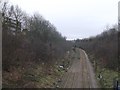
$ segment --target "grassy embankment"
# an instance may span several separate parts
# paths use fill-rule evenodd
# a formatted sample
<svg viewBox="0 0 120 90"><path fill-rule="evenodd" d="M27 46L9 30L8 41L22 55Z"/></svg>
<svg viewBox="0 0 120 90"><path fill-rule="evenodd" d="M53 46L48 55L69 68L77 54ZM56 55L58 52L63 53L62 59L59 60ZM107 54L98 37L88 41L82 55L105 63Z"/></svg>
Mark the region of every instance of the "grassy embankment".
<svg viewBox="0 0 120 90"><path fill-rule="evenodd" d="M35 63L28 64L30 65L25 67L27 68L17 67L15 68L9 72L2 72L4 73L3 80L3 87L6 88L22 88L20 87L27 88L52 88L56 87L56 86L58 82L58 81L66 71L67 68L71 65L71 61L73 57L74 53L75 52L71 51L69 53L67 52L65 56L62 60L57 60L60 62L55 62L57 63L48 67L50 68L48 68L43 64L45 63L37 64L33 64ZM64 68L61 68L58 66L63 65L64 65Z"/></svg>
<svg viewBox="0 0 120 90"><path fill-rule="evenodd" d="M120 81L120 75L119 77L120 73L120 72L115 71L113 70L107 69L109 68L104 68L98 65L94 65L94 63L93 63L96 59L91 55L89 55L89 58L92 63L93 66L96 74L96 78L98 82L100 87L103 88L113 88L114 87L114 83L115 79L118 80L119 79ZM101 75L101 79L100 80L99 75Z"/></svg>

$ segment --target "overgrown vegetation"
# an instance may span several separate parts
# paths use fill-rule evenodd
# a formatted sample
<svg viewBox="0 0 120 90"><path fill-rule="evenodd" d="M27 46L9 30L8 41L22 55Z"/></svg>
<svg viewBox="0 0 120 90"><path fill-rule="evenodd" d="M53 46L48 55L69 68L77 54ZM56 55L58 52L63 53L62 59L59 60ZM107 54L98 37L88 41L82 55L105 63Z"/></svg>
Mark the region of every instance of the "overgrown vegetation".
<svg viewBox="0 0 120 90"><path fill-rule="evenodd" d="M3 16L2 29L2 67L3 74L2 72L3 78L3 88L10 87L17 88L21 87L38 88L40 87L45 88L50 87L54 87L56 81L65 71L65 69L62 69L57 66L61 65L61 64L65 66L65 68L69 67L71 61L66 58L66 52L71 49L72 45L73 47L73 42L69 41L58 32L56 27L47 20L43 18L40 14L35 14L31 16L30 16L23 11L17 6L9 5L9 3L5 2L1 1L3 2L0 2L0 13L1 11ZM89 54L90 59L94 66L96 71L97 76L101 73L103 77L103 80L101 84L104 87L112 87L112 83L113 79L117 77L117 72L120 71L120 67L118 57L118 30L114 27L94 37L83 39L81 40L79 39L75 41L75 46L85 49ZM12 26L11 21L14 21L15 25L12 25L15 27L10 27Z"/></svg>
<svg viewBox="0 0 120 90"><path fill-rule="evenodd" d="M117 79L119 82L120 79L119 74L120 76L120 72L113 70L108 68L102 67L99 65L95 65L95 62L93 62L97 59L93 58L95 57L89 54L89 58L91 61L94 68L94 70L96 74L95 77L96 75L96 80L98 81L99 87L104 88L111 88L115 87Z"/></svg>
<svg viewBox="0 0 120 90"><path fill-rule="evenodd" d="M43 87L47 86L50 87L53 83L55 79L55 77L59 76L57 71L56 70L56 65L60 66L59 65L62 60L65 56L66 51L67 51L71 48L72 44L72 42L66 40L66 38L61 35L57 30L56 27L47 20L46 20L39 14L35 14L32 16L30 16L24 12L17 6L9 5L9 3L5 2L0 2L0 4L2 7L0 11L1 11L3 16L2 29L2 42L2 52L3 58L2 56L3 72L3 88L8 87L34 87ZM12 24L12 21L14 21L15 25Z"/></svg>
<svg viewBox="0 0 120 90"><path fill-rule="evenodd" d="M118 31L116 26L112 28L110 28L102 33L94 37L92 37L80 40L81 39L77 39L75 43L76 45L77 46L84 49L84 50L88 52L89 56L90 59L93 64L94 67L96 72L97 77L97 79L100 74L102 78L100 80L101 87L106 88L114 87L113 86L113 80L119 76L118 74L120 70L120 68L119 63L120 63L118 59Z"/></svg>
<svg viewBox="0 0 120 90"><path fill-rule="evenodd" d="M96 73L96 77L97 79L100 83L101 87L109 88L113 88L115 84L116 80L118 80L118 78L119 72L111 70L104 68L100 69L102 68L97 67ZM101 73L102 78L101 79L98 77Z"/></svg>
<svg viewBox="0 0 120 90"><path fill-rule="evenodd" d="M115 27L111 28L110 29L105 31L102 33L94 37L84 39L80 40L78 40L80 39L76 40L76 45L77 45L82 48L84 49L96 59L93 59L97 62L96 63L102 67L103 67L114 70L118 71L119 67L118 62L118 32L117 28L113 28Z"/></svg>

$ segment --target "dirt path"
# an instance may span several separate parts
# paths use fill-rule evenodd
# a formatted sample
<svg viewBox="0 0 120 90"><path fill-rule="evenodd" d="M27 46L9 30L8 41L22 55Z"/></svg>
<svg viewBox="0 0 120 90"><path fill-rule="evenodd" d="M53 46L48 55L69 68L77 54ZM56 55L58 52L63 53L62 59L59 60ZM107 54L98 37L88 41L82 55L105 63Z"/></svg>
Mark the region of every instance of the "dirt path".
<svg viewBox="0 0 120 90"><path fill-rule="evenodd" d="M76 53L79 55L76 55L72 65L70 69L69 68L68 72L66 72L62 79L62 81L59 86L62 88L98 88L98 86L96 82L95 77L92 66L89 60L87 55L84 50L80 49L79 50L78 48ZM78 54L79 53L81 54Z"/></svg>

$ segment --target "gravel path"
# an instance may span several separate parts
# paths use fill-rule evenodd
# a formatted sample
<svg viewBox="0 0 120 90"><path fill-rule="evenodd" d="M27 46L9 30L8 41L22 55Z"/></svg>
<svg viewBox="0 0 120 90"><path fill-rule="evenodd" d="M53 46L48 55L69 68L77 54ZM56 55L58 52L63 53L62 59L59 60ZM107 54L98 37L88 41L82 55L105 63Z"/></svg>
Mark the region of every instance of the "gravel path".
<svg viewBox="0 0 120 90"><path fill-rule="evenodd" d="M87 55L84 50L80 49L78 49L76 53L81 53L79 54L80 58L80 60L78 56L76 56L71 67L68 71L69 72L66 72L62 79L62 81L59 86L61 87L59 88L98 88L98 87L97 83L95 79L95 75L93 71L93 68L89 60Z"/></svg>

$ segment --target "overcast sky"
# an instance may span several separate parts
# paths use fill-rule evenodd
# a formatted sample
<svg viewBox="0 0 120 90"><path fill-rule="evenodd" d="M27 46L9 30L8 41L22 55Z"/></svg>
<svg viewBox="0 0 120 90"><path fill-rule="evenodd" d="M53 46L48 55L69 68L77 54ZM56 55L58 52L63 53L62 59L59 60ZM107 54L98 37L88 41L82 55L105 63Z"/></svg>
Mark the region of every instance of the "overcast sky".
<svg viewBox="0 0 120 90"><path fill-rule="evenodd" d="M85 38L96 35L100 33L105 30L105 27L109 25L110 26L111 26L117 23L118 15L118 1L120 0L10 0L8 1L15 5L17 4L20 8L30 14L32 14L35 12L36 12L40 13L43 17L51 22L57 29L62 35L68 37L66 38L71 40L75 39L80 38Z"/></svg>

